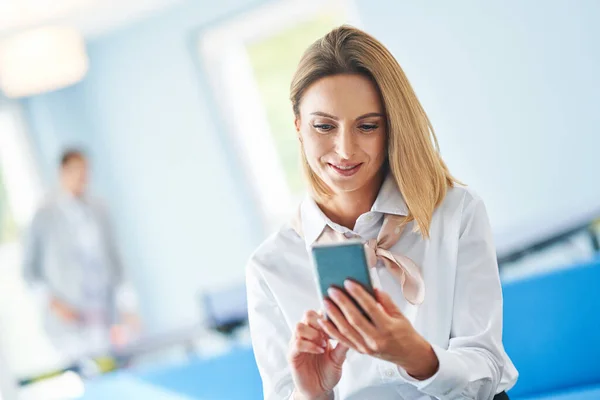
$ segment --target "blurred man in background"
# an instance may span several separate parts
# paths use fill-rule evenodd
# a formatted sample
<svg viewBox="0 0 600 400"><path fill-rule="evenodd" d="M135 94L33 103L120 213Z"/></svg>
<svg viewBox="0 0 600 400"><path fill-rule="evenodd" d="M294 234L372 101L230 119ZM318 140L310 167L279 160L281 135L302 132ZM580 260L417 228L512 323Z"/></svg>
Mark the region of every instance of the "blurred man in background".
<svg viewBox="0 0 600 400"><path fill-rule="evenodd" d="M62 354L73 360L86 353L100 351L111 345L122 345L127 341L127 337L139 330L139 322L135 312L136 308L134 292L124 283L123 269L118 256L114 237L109 226L109 218L103 206L85 194L88 181L88 162L84 153L78 150L68 150L61 156L60 175L60 191L49 197L35 215L26 239L24 251L24 278L32 287L42 306L45 328L51 340Z"/></svg>

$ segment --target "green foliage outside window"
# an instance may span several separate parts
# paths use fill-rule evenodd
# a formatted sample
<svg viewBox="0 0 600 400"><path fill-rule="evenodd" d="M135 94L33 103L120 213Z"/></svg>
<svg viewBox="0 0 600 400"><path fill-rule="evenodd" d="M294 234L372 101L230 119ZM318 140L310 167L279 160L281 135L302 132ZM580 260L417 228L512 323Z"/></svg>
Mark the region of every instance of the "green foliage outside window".
<svg viewBox="0 0 600 400"><path fill-rule="evenodd" d="M343 23L334 15L321 15L312 19L298 23L271 36L247 44L246 48L263 103L266 110L269 127L291 192L295 198L305 193L299 158L299 148L294 126L294 118L289 97L289 90L292 77L302 54L309 45L335 27Z"/></svg>
<svg viewBox="0 0 600 400"><path fill-rule="evenodd" d="M7 194L3 179L3 175L0 167L0 244L16 240L17 238L17 226L9 207Z"/></svg>

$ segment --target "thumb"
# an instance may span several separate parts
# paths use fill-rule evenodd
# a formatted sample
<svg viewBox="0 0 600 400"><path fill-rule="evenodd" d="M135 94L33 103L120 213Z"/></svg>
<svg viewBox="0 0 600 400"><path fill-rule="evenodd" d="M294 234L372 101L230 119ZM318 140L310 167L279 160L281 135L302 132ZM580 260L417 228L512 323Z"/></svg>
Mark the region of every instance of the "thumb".
<svg viewBox="0 0 600 400"><path fill-rule="evenodd" d="M331 357L335 364L340 365L345 361L346 355L349 349L350 348L346 346L339 342L338 342L336 346L332 351L331 353Z"/></svg>
<svg viewBox="0 0 600 400"><path fill-rule="evenodd" d="M391 316L401 316L403 315L397 306L393 301L389 295L383 291L375 288L375 293L377 301L381 304L386 312Z"/></svg>

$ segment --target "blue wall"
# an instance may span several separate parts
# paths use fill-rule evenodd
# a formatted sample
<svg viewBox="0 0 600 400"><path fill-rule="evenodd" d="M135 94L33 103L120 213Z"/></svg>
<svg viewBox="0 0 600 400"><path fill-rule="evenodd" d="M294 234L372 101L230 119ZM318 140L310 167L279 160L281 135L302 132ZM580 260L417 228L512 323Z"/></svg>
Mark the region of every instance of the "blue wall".
<svg viewBox="0 0 600 400"><path fill-rule="evenodd" d="M230 0L217 2L191 1L158 16L89 43L90 71L86 79L75 87L29 99L24 102L49 186L55 177L53 172L60 147L76 142L88 146L94 163L95 191L103 194L112 208L124 258L134 284L140 293L143 315L150 330L167 329L196 321L199 315L198 290L226 283L232 279L242 279L246 260L263 235L257 213L227 141L218 127L209 107L210 98L204 90L193 50L194 39L203 25L257 3L247 0Z"/></svg>
<svg viewBox="0 0 600 400"><path fill-rule="evenodd" d="M26 100L25 117L28 121L32 140L40 168L42 177L48 184L55 185L57 178L57 170L56 166L61 152L65 146L73 146L88 147L91 143L93 136L89 122L79 105L81 97L81 85L77 85L41 96L34 97Z"/></svg>

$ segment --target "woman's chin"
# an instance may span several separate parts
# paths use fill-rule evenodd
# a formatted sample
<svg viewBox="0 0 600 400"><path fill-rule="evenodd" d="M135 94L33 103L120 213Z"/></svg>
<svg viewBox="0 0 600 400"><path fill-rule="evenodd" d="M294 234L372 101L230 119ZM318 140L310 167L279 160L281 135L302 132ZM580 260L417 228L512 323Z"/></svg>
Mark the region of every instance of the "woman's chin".
<svg viewBox="0 0 600 400"><path fill-rule="evenodd" d="M365 186L366 182L359 176L348 178L349 177L338 178L329 176L326 182L331 189L336 193L352 192L357 190Z"/></svg>

